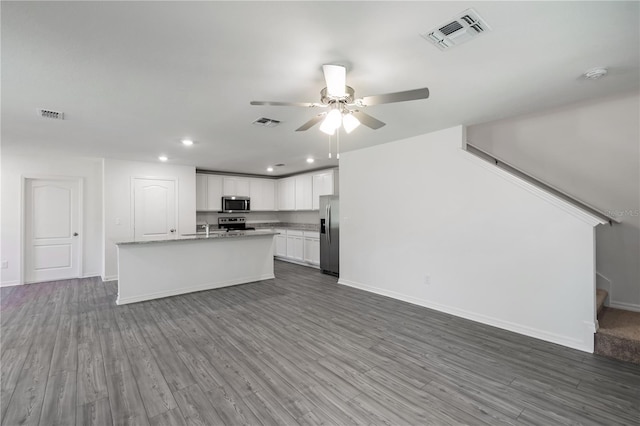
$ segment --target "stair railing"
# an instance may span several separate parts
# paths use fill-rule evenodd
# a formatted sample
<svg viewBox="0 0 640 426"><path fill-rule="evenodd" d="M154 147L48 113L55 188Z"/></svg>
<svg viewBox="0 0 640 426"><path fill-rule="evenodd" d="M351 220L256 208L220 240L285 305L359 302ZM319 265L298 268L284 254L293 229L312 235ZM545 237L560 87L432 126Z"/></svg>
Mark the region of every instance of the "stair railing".
<svg viewBox="0 0 640 426"><path fill-rule="evenodd" d="M466 146L467 151L481 158L493 163L498 167L533 184L554 195L572 204L577 207L590 213L606 221L611 225L614 223L622 223L619 219L571 195L552 185L530 175L517 167L513 166L494 155L478 147L467 141Z"/></svg>

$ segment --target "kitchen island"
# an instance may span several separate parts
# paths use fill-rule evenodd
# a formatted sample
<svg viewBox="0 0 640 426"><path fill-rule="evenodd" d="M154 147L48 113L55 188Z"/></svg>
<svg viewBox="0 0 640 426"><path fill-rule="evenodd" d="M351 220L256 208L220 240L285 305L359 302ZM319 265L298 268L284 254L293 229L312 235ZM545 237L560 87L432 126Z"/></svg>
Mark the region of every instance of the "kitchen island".
<svg viewBox="0 0 640 426"><path fill-rule="evenodd" d="M274 278L274 236L278 233L271 230L216 232L208 236L204 235L177 236L171 239L130 241L116 242L118 253L118 295L116 303L120 305L187 293L270 279Z"/></svg>

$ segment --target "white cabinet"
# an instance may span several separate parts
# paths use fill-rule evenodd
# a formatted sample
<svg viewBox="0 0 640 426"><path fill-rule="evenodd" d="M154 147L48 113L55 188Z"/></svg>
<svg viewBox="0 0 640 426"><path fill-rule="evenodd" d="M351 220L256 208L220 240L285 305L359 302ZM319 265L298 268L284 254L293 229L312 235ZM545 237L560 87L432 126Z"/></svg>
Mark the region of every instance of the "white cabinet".
<svg viewBox="0 0 640 426"><path fill-rule="evenodd" d="M276 207L275 203L276 183L275 179L249 178L209 174L203 173L196 173L196 211L222 211L221 199L223 195L228 196L246 196L251 197L251 210L260 211L275 211Z"/></svg>
<svg viewBox="0 0 640 426"><path fill-rule="evenodd" d="M279 210L291 211L296 210L312 210L313 206L313 180L311 174L304 174L278 180L278 201L277 206Z"/></svg>
<svg viewBox="0 0 640 426"><path fill-rule="evenodd" d="M228 196L250 196L250 181L248 178L236 177L223 177L223 195Z"/></svg>
<svg viewBox="0 0 640 426"><path fill-rule="evenodd" d="M319 197L323 195L334 195L334 171L327 171L325 172L317 173L312 176L313 185L312 210L319 210Z"/></svg>
<svg viewBox="0 0 640 426"><path fill-rule="evenodd" d="M207 210L214 211L218 211L222 210L222 204L221 200L222 196L222 188L223 178L218 175L207 175Z"/></svg>
<svg viewBox="0 0 640 426"><path fill-rule="evenodd" d="M303 232L301 231L287 230L287 257L294 260L299 261L304 261L304 251Z"/></svg>
<svg viewBox="0 0 640 426"><path fill-rule="evenodd" d="M275 205L275 180L271 179L252 178L250 181L250 185L251 211L272 211L276 210Z"/></svg>
<svg viewBox="0 0 640 426"><path fill-rule="evenodd" d="M277 206L278 210L295 210L296 199L295 198L296 194L295 187L295 177L289 177L291 178L278 179L277 194L278 201Z"/></svg>
<svg viewBox="0 0 640 426"><path fill-rule="evenodd" d="M275 229L275 232L279 232L279 234L275 236L275 256L282 257L287 257L287 237L285 229Z"/></svg>
<svg viewBox="0 0 640 426"><path fill-rule="evenodd" d="M202 211L207 210L207 176L209 175L203 174L196 174L196 211Z"/></svg>
<svg viewBox="0 0 640 426"><path fill-rule="evenodd" d="M299 175L295 177L295 210L311 210L313 205L312 182L312 175Z"/></svg>
<svg viewBox="0 0 640 426"><path fill-rule="evenodd" d="M218 175L205 174L201 173L196 173L196 211L217 211L221 210L222 184L222 177Z"/></svg>
<svg viewBox="0 0 640 426"><path fill-rule="evenodd" d="M283 260L304 265L318 267L320 263L320 253L319 232L281 229L274 229L281 234L276 236L275 256Z"/></svg>
<svg viewBox="0 0 640 426"><path fill-rule="evenodd" d="M320 253L319 232L314 232L304 231L303 235L304 241L304 261L313 265L319 266L320 262Z"/></svg>

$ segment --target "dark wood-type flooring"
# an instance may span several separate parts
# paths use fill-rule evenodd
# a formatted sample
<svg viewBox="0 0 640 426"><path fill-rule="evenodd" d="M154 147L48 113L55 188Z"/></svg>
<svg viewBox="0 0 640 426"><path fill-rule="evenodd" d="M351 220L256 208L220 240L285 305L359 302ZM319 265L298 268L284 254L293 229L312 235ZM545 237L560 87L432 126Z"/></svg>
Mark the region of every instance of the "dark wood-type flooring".
<svg viewBox="0 0 640 426"><path fill-rule="evenodd" d="M93 278L2 288L1 393L2 424L80 425L135 424L168 425L197 424L207 425L382 424L400 425L489 424L590 424L595 425L640 424L640 367L573 350L336 284L336 280L315 270L276 261L277 279L123 306L115 306L116 285Z"/></svg>

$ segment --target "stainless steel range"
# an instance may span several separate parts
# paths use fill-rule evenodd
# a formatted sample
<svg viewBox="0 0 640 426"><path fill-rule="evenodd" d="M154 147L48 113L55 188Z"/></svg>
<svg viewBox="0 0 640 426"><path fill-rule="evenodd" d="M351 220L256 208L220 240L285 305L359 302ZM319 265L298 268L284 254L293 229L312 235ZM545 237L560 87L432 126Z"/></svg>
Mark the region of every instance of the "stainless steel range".
<svg viewBox="0 0 640 426"><path fill-rule="evenodd" d="M218 229L224 229L228 231L245 230L255 230L255 228L246 226L246 217L218 217Z"/></svg>

